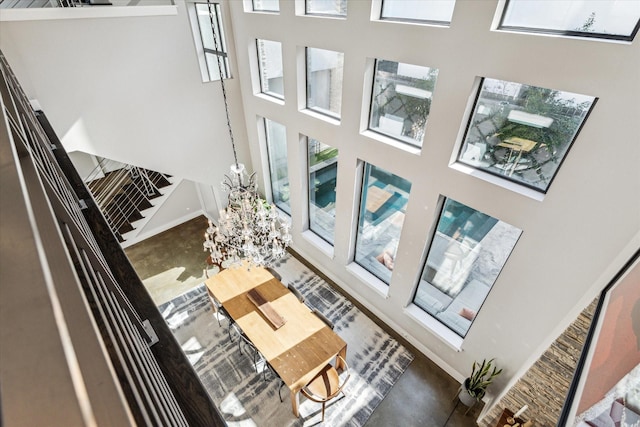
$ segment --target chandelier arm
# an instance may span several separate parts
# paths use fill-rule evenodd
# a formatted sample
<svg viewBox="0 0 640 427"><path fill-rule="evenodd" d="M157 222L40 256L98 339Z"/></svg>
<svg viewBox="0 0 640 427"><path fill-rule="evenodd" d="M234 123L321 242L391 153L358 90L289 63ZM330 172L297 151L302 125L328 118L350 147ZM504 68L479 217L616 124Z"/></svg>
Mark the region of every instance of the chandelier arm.
<svg viewBox="0 0 640 427"><path fill-rule="evenodd" d="M210 259L224 268L240 266L244 261L254 266L266 266L285 255L285 251L291 242L290 225L279 217L275 205L270 205L259 196L255 172L248 176L243 164L239 164L231 125L229 108L224 80L221 54L216 56L229 134L233 150L235 164L231 166L231 173L223 176L222 189L229 194L227 207L220 210L219 222L216 228L210 220L205 235L204 250L210 253ZM209 15L215 51L220 52L215 28L221 29L219 18L217 14L215 23L211 1L207 0Z"/></svg>
<svg viewBox="0 0 640 427"><path fill-rule="evenodd" d="M224 80L221 62L221 55L216 54L218 68L225 109L228 130L232 146L235 165L238 167L238 162L236 149L230 120L230 116ZM214 26L214 19L211 1L207 0L207 4L208 8L211 27L213 36L214 48L215 52L220 52L215 28L221 29L220 25Z"/></svg>

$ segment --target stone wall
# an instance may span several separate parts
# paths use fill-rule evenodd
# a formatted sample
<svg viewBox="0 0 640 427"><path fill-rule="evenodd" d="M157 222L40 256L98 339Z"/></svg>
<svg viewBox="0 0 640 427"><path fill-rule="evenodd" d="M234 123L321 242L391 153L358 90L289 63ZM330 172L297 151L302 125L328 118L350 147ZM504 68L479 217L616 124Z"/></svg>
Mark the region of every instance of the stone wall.
<svg viewBox="0 0 640 427"><path fill-rule="evenodd" d="M528 408L521 418L527 420L532 419L536 427L551 427L556 426L584 344L593 316L598 299L597 297L556 340L493 408L490 412L477 423L481 427L494 427L505 407L515 412L526 404Z"/></svg>

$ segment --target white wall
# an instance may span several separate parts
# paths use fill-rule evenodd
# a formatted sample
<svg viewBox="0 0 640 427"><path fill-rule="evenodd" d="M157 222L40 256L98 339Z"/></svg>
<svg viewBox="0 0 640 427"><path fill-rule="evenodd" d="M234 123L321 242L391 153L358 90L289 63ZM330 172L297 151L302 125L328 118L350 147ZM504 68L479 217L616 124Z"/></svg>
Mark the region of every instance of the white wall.
<svg viewBox="0 0 640 427"><path fill-rule="evenodd" d="M244 13L241 2L231 2L247 128L255 165L262 165L263 179L267 176L264 147L256 127L256 117L263 116L287 125L294 248L389 324L393 326L458 379L466 377L473 360L494 356L504 372L491 391L497 395L519 371L526 368L607 282L640 242L640 146L637 132L640 56L638 39L632 45L490 31L499 1L457 1L450 28L371 21L371 2L349 1L347 20L295 16L294 2L280 2L281 14ZM544 200L539 201L452 169L449 164L459 143L465 110L473 98L472 86L479 75L600 97ZM522 229L523 234L458 352L403 311L413 295L425 255L427 236L437 216L436 205L442 194ZM357 165L363 159L413 182L393 278L386 297L346 269L351 260L359 187ZM439 73L422 152L401 149L364 136L373 60L377 58L439 68ZM300 135L316 138L339 149L335 251L330 255L302 234L301 224L306 224L305 151ZM337 125L304 112L304 46L340 51L345 54L341 122ZM256 37L282 42L285 105L255 95L250 74L258 61L248 55Z"/></svg>
<svg viewBox="0 0 640 427"><path fill-rule="evenodd" d="M196 189L195 183L188 180L181 180L176 186L157 212L154 212L152 217L144 224L143 228L139 230L139 234L134 241L127 241L127 246L169 229L202 214L200 202ZM202 222L203 234L206 227L206 222ZM154 204L157 202L150 200Z"/></svg>
<svg viewBox="0 0 640 427"><path fill-rule="evenodd" d="M69 157L77 171L81 179L85 180L91 176L93 180L104 177L104 171L101 169L97 169L98 163L95 157L86 153L79 151L68 152Z"/></svg>
<svg viewBox="0 0 640 427"><path fill-rule="evenodd" d="M266 151L258 137L257 116L263 116L287 125L294 248L460 380L467 374L473 360L494 356L505 371L492 390L496 394L538 355L613 275L640 240L640 146L637 135L640 53L637 40L633 45L489 31L499 1L457 1L451 28L444 28L370 21L370 2L349 1L347 20L294 16L294 1L282 1L280 15L245 13L241 1L230 1L238 64L232 59L234 78L229 84L232 119L242 161L249 164L246 131L255 168L267 179ZM1 23L0 45L30 96L37 98L68 149L78 149L217 186L231 159L217 83L202 84L183 3L178 5L178 16ZM600 97L544 200L538 201L449 168L476 76L486 76ZM445 195L524 230L522 236L464 342L458 352L405 313L421 270L427 236L435 218L439 195ZM363 159L413 182L396 264L387 298L346 269L352 257L353 230L359 192L357 164ZM440 69L423 148L420 152L403 150L372 139L360 133L374 57ZM306 224L304 150L300 134L316 138L339 149L335 252L331 256L303 236L301 224ZM300 111L304 94L304 46L345 52L345 73L341 123L336 125ZM250 73L257 60L248 56L256 37L283 43L285 103L275 103L254 95Z"/></svg>
<svg viewBox="0 0 640 427"><path fill-rule="evenodd" d="M77 150L189 179L198 182L218 184L233 158L225 118L219 82L202 83L191 30L184 2L178 2L177 7L167 6L167 11L178 10L174 15L70 19L56 19L4 22L0 26L0 46L29 97L37 99L68 152ZM250 164L244 129L238 78L227 81L234 130L240 159ZM126 10L138 13L158 7L133 8L95 7L89 9L95 14ZM40 15L63 16L47 10L39 10ZM232 71L235 75L235 60L232 56Z"/></svg>

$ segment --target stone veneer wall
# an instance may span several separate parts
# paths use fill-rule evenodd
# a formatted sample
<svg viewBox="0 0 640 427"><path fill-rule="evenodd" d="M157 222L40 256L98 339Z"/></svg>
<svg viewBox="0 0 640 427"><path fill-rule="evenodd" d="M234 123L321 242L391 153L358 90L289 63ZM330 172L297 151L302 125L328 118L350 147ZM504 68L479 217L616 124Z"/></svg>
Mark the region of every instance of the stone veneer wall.
<svg viewBox="0 0 640 427"><path fill-rule="evenodd" d="M580 357L593 316L598 299L597 297L541 356L496 405L477 423L481 427L493 427L500 417L505 407L515 412L526 404L528 408L521 418L526 420L533 419L535 427L549 427L556 426L578 361Z"/></svg>

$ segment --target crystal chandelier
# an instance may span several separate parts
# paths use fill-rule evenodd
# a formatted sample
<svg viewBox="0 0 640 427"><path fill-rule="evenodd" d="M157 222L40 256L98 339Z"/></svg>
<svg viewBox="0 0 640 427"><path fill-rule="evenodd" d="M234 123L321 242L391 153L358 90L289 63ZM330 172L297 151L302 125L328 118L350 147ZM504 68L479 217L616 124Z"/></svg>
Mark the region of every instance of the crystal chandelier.
<svg viewBox="0 0 640 427"><path fill-rule="evenodd" d="M209 220L205 235L204 250L210 252L211 262L225 267L237 267L247 260L251 265L265 266L284 256L291 239L288 223L280 218L275 205L270 205L258 194L255 173L248 175L243 164L238 163L229 112L220 56L218 55L218 67L229 133L235 162L231 166L229 175L225 175L222 185L222 191L228 194L228 206L221 210L217 227ZM215 50L219 52L211 3L207 0Z"/></svg>

